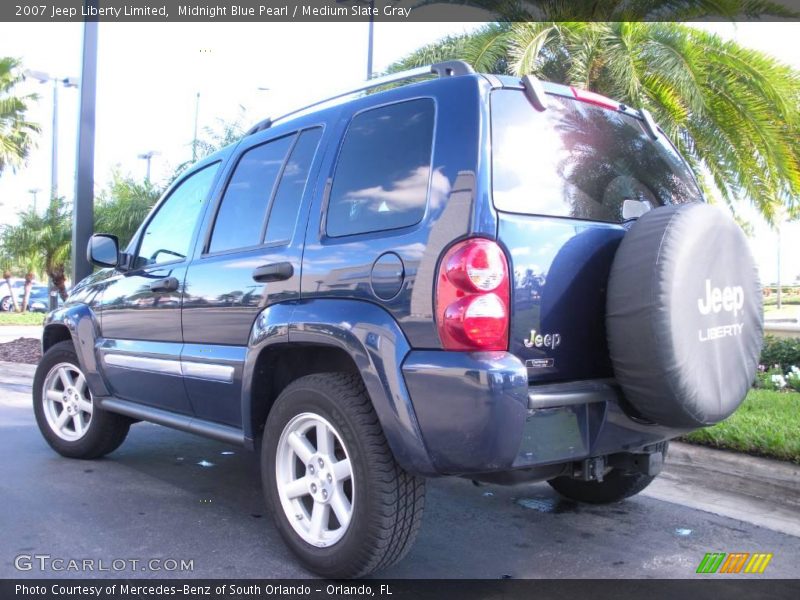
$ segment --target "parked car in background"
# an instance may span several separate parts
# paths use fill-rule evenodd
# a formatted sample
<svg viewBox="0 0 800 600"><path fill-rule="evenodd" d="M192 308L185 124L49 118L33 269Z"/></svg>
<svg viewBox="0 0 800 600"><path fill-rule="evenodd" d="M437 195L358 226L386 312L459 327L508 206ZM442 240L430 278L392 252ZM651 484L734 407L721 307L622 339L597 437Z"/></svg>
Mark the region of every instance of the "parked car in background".
<svg viewBox="0 0 800 600"><path fill-rule="evenodd" d="M25 282L22 278L11 281L11 293L8 288L8 284L4 281L0 284L0 311L5 312L11 312L14 308L11 296L12 292L15 296L18 308L22 306L25 292ZM47 285L35 283L31 286L28 302L28 311L33 312L47 312L49 309L49 289ZM57 305L61 306L62 302L59 296Z"/></svg>
<svg viewBox="0 0 800 600"><path fill-rule="evenodd" d="M0 311L5 312L9 312L13 310L12 294L16 297L21 298L21 295L24 291L24 279L20 278L13 278L8 282L4 280L0 280Z"/></svg>
<svg viewBox="0 0 800 600"><path fill-rule="evenodd" d="M48 285L36 284L32 286L28 302L28 311L35 312L49 312L49 295L50 293ZM62 302L59 296L57 302L60 307ZM18 301L21 303L22 296L20 294Z"/></svg>

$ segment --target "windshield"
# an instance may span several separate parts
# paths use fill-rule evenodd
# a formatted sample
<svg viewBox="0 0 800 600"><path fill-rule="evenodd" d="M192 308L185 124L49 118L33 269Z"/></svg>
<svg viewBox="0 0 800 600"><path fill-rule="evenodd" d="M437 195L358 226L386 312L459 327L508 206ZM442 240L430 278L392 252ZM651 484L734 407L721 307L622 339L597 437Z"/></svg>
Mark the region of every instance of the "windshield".
<svg viewBox="0 0 800 600"><path fill-rule="evenodd" d="M494 90L491 96L493 172L493 198L496 209L515 213L547 215L613 222L623 222L623 205L626 200L637 201L647 207L703 200L691 172L670 143L662 135L655 142L647 133L642 122L634 117L579 101L550 95L548 109L543 112L535 111L521 90Z"/></svg>

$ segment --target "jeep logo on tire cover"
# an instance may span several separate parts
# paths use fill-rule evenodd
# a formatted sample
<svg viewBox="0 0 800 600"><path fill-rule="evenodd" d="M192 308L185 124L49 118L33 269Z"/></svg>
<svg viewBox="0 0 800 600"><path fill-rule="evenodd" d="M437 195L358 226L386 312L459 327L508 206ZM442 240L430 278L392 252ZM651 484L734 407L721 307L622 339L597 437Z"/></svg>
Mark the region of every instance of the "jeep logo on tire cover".
<svg viewBox="0 0 800 600"><path fill-rule="evenodd" d="M744 304L744 292L742 286L712 287L711 279L705 279L705 297L698 298L697 304L700 314L707 315L723 311L733 313L734 318L737 318ZM703 342L719 338L741 335L744 323L733 323L730 324L698 330L699 341Z"/></svg>

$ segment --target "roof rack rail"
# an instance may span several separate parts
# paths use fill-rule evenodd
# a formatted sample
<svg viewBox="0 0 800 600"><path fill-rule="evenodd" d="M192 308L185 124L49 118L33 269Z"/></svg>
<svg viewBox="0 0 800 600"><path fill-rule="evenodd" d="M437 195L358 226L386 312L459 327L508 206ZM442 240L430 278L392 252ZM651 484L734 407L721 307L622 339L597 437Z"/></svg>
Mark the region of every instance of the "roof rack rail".
<svg viewBox="0 0 800 600"><path fill-rule="evenodd" d="M368 80L357 87L345 90L302 107L298 108L273 119L265 119L254 126L244 135L250 135L268 128L275 122L322 104L363 91L383 86L388 84L433 74L441 78L475 73L474 69L465 61L451 60L415 68Z"/></svg>

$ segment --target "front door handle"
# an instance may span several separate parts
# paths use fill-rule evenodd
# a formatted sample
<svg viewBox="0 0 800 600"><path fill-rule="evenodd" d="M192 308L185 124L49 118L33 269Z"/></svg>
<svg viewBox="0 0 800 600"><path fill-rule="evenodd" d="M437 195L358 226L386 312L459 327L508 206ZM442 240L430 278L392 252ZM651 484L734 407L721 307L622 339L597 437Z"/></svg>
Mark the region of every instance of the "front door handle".
<svg viewBox="0 0 800 600"><path fill-rule="evenodd" d="M255 281L263 283L287 280L293 276L293 265L289 262L279 262L259 266L253 271L252 276Z"/></svg>
<svg viewBox="0 0 800 600"><path fill-rule="evenodd" d="M152 282L149 286L150 290L154 292L170 292L178 290L179 285L179 281L174 277L168 277L163 279Z"/></svg>

